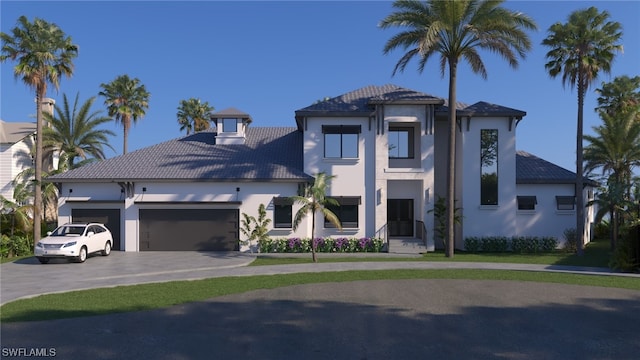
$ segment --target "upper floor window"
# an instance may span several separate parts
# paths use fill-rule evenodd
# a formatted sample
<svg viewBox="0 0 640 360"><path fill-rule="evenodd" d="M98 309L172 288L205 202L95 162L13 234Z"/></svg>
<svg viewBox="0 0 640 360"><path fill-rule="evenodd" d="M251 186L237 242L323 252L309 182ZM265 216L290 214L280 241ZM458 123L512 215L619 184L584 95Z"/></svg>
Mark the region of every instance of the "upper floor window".
<svg viewBox="0 0 640 360"><path fill-rule="evenodd" d="M537 200L536 196L517 196L518 210L535 210L535 206L537 205Z"/></svg>
<svg viewBox="0 0 640 360"><path fill-rule="evenodd" d="M481 129L481 147L480 152L481 174L481 205L498 205L498 129Z"/></svg>
<svg viewBox="0 0 640 360"><path fill-rule="evenodd" d="M361 133L361 125L322 125L322 131L324 135L324 158L358 158L359 133Z"/></svg>
<svg viewBox="0 0 640 360"><path fill-rule="evenodd" d="M332 211L338 218L343 228L358 228L358 209L361 201L360 197L343 197L331 197L340 204L339 206L329 205L326 206L327 209ZM335 226L325 218L324 225L325 228L334 228Z"/></svg>
<svg viewBox="0 0 640 360"><path fill-rule="evenodd" d="M225 132L237 132L237 123L238 125L237 119L233 118L226 118L222 120L223 122L223 127L222 131Z"/></svg>
<svg viewBox="0 0 640 360"><path fill-rule="evenodd" d="M414 158L414 127L390 127L388 134L389 158L410 159Z"/></svg>
<svg viewBox="0 0 640 360"><path fill-rule="evenodd" d="M274 228L292 228L292 206L293 202L291 199L284 197L276 197L273 202L274 204Z"/></svg>
<svg viewBox="0 0 640 360"><path fill-rule="evenodd" d="M573 196L556 196L557 208L557 210L574 210L575 208L575 197Z"/></svg>

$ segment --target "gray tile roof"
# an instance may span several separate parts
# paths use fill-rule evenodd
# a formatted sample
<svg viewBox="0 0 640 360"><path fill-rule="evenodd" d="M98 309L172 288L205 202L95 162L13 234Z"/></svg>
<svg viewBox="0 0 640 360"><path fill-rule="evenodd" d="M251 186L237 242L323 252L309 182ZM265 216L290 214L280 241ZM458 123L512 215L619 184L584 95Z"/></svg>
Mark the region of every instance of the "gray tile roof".
<svg viewBox="0 0 640 360"><path fill-rule="evenodd" d="M327 100L316 103L296 111L296 115L304 114L323 113L329 112L344 113L354 112L355 113L370 113L372 109L369 105L379 103L388 103L392 102L399 103L442 103L443 99L427 94L404 88L391 84L387 84L382 86L367 86L344 94Z"/></svg>
<svg viewBox="0 0 640 360"><path fill-rule="evenodd" d="M458 102L456 108L456 109L460 111L459 115L476 116L509 116L522 117L528 114L521 110L513 109L505 106L489 103L485 101L480 101L472 105L469 105ZM435 112L442 113L448 113L449 109L446 104L437 108Z"/></svg>
<svg viewBox="0 0 640 360"><path fill-rule="evenodd" d="M377 104L433 104L437 106L435 110L438 115L448 115L448 100L446 99L391 84L381 86L367 86L327 100L321 101L296 111L296 120L300 129L301 119L305 116L358 116L369 115L373 110L371 106ZM481 101L471 105L457 101L456 106L460 116L506 116L523 117L527 113L523 111Z"/></svg>
<svg viewBox="0 0 640 360"><path fill-rule="evenodd" d="M223 145L215 144L214 131L201 132L165 142L109 159L87 165L46 179L53 182L137 181L142 180L177 181L267 181L280 180L284 181L307 180L312 178L303 172L302 134L293 127L249 127L245 145Z"/></svg>
<svg viewBox="0 0 640 360"><path fill-rule="evenodd" d="M0 119L0 143L7 144L14 144L18 142L26 137L35 133L36 131L36 124L29 122L6 122Z"/></svg>
<svg viewBox="0 0 640 360"><path fill-rule="evenodd" d="M536 156L524 151L517 151L516 156L516 184L575 184L576 176L575 172L570 171ZM599 185L595 182L585 177L585 183L594 186Z"/></svg>

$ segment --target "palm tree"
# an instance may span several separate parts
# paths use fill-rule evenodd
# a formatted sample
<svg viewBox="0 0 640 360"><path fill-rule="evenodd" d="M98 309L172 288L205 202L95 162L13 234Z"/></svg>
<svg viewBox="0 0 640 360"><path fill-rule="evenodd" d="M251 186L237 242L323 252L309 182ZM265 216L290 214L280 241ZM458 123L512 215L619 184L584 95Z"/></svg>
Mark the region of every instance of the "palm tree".
<svg viewBox="0 0 640 360"><path fill-rule="evenodd" d="M104 104L107 106L109 116L114 117L116 123L121 123L123 127L124 133L123 154L127 154L127 146L129 130L132 122L136 123L138 119L144 117L149 104L150 94L138 78L131 79L127 74L119 76L109 83L104 83L100 85L103 90L98 93L105 98Z"/></svg>
<svg viewBox="0 0 640 360"><path fill-rule="evenodd" d="M101 111L90 111L96 97L91 97L79 107L79 94L77 94L72 109L70 108L67 96L63 94L63 108L55 105L55 116L45 113L45 118L50 126L44 129L44 146L47 151L59 155L67 162L66 169L72 169L92 161L105 159L104 146L114 150L109 143L107 137L116 135L110 130L98 129L99 126L113 119L106 116L101 116ZM74 159L79 158L83 159L80 163L76 164Z"/></svg>
<svg viewBox="0 0 640 360"><path fill-rule="evenodd" d="M611 65L616 52L622 50L622 45L616 43L622 38L621 25L617 22L608 21L609 15L607 11L600 12L594 7L572 12L566 24L556 23L550 26L548 37L543 40L542 44L550 48L546 55L548 62L544 65L552 79L561 74L563 86L577 87L578 101L576 148L576 218L578 239L577 244L577 252L579 256L583 255L584 243L584 224L583 171L583 118L584 98L589 87L595 80L600 72L610 73Z"/></svg>
<svg viewBox="0 0 640 360"><path fill-rule="evenodd" d="M462 59L469 63L473 72L487 79L487 72L478 52L480 48L500 55L515 69L518 65L518 57L524 58L526 53L531 47L531 42L524 30L536 30L537 26L534 21L523 13L509 10L500 6L504 1L476 1L472 0L452 1L430 0L426 1L408 0L397 0L392 4L397 11L387 16L379 25L383 29L394 27L406 29L390 38L384 46L385 55L397 48L408 50L397 63L393 72L403 71L411 59L419 57L418 70L421 74L427 62L432 56L439 55L441 75L444 78L445 66L449 66L449 90L448 99L449 121L448 137L447 206L447 244L446 254L449 258L454 256L455 190L456 88L458 63Z"/></svg>
<svg viewBox="0 0 640 360"><path fill-rule="evenodd" d="M312 256L313 262L317 262L316 252L315 227L316 213L321 212L325 218L340 230L343 230L337 215L327 208L328 205L335 206L339 206L339 203L334 199L326 196L326 192L329 186L328 182L336 176L330 176L323 172L316 174L314 183L311 187L307 188L306 196L296 196L290 197L294 202L300 204L301 208L296 213L293 223L293 230L296 231L301 222L307 215L311 214L312 220L312 227L311 232L312 236L311 243Z"/></svg>
<svg viewBox="0 0 640 360"><path fill-rule="evenodd" d="M617 77L611 82L607 83L603 83L601 88L595 90L600 96L597 98L598 106L595 111L604 111L609 114L617 114L635 111L640 116L640 76L636 76L632 78L625 75Z"/></svg>
<svg viewBox="0 0 640 360"><path fill-rule="evenodd" d="M186 100L181 100L178 109L177 116L178 122L181 126L180 131L187 129L186 130L188 136L192 129L196 132L206 130L210 128L211 116L215 108L205 101L203 104L200 99L192 98Z"/></svg>
<svg viewBox="0 0 640 360"><path fill-rule="evenodd" d="M74 66L72 60L78 55L78 47L57 25L38 18L34 19L33 24L24 15L18 19L18 25L9 33L0 33L2 44L0 62L8 60L17 60L17 64L14 69L15 78L21 78L26 85L36 90L36 134L35 175L34 179L36 184L40 184L42 179L43 151L42 133L43 127L43 115L41 103L46 96L48 83L58 90L61 77L72 77ZM40 186L34 186L34 243L40 239L41 227L42 195Z"/></svg>
<svg viewBox="0 0 640 360"><path fill-rule="evenodd" d="M15 184L13 196L15 201L10 200L1 195L0 196L1 211L0 212L4 217L9 217L11 222L11 227L10 236L13 236L16 228L27 234L32 225L32 220L30 215L33 214L33 206L30 202L33 190L29 188L29 184Z"/></svg>
<svg viewBox="0 0 640 360"><path fill-rule="evenodd" d="M601 169L602 173L607 179L607 187L602 191L598 202L602 210L607 210L610 215L612 228L611 249L615 248L618 235L618 228L621 219L619 215L623 203L631 198L633 168L640 165L640 122L636 121L636 113L624 113L620 116L610 115L601 110L600 114L605 124L593 128L595 136L585 135L584 139L589 142L584 151L585 169L588 174L597 169ZM599 216L595 220L598 221L603 217Z"/></svg>

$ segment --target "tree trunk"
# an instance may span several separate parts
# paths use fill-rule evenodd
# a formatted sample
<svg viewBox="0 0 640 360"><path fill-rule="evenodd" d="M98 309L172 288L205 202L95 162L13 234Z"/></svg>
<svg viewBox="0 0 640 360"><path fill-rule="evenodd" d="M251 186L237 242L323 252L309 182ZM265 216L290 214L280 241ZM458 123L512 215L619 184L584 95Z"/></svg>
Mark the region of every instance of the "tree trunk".
<svg viewBox="0 0 640 360"><path fill-rule="evenodd" d="M43 123L42 102L46 94L46 86L38 85L36 89L37 114L36 117L36 146L35 163L34 186L33 234L34 244L34 247L41 238L41 224L42 202L42 190L41 186L42 178L42 172L43 132Z"/></svg>
<svg viewBox="0 0 640 360"><path fill-rule="evenodd" d="M311 243L312 259L314 263L317 263L317 258L315 250L314 240L315 236L315 218L316 216L315 209L312 213L312 232ZM315 203L315 198L314 201Z"/></svg>
<svg viewBox="0 0 640 360"><path fill-rule="evenodd" d="M584 81L584 71L580 69L578 76L578 110L577 125L576 148L576 182L575 186L576 206L577 255L582 257L584 250L585 239L584 238L585 224L584 213L585 215L583 192L584 187L583 174L583 117L584 99L586 88Z"/></svg>
<svg viewBox="0 0 640 360"><path fill-rule="evenodd" d="M449 108L449 126L448 135L449 139L448 148L447 173L447 187L446 232L447 241L446 252L446 257L454 258L455 241L455 189L456 185L455 181L456 161L456 87L457 59L450 57L449 62L450 75L449 78L449 98L448 102Z"/></svg>
<svg viewBox="0 0 640 360"><path fill-rule="evenodd" d="M128 115L124 115L122 118L123 130L124 130L123 141L123 154L126 154L127 152L128 137L130 126L130 119Z"/></svg>

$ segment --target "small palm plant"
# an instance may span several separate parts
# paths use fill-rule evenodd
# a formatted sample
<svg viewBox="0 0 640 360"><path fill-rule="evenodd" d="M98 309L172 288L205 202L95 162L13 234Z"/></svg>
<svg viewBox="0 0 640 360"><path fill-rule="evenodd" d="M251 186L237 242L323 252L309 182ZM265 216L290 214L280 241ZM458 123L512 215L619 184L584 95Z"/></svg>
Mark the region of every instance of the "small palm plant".
<svg viewBox="0 0 640 360"><path fill-rule="evenodd" d="M250 250L253 254L252 241L257 240L259 244L264 241L268 240L268 227L271 222L267 217L266 209L264 204L260 204L258 210L258 217L251 216L245 213L242 213L243 218L241 221L242 226L241 231L247 238L244 243L249 245Z"/></svg>
<svg viewBox="0 0 640 360"><path fill-rule="evenodd" d="M317 262L316 249L317 245L315 239L315 221L317 211L321 212L325 218L340 230L342 230L342 226L336 214L326 207L329 206L339 206L339 203L334 199L326 196L326 192L329 186L328 182L336 176L327 175L323 172L316 174L314 184L306 189L304 196L294 196L289 199L302 206L296 213L293 224L293 230L296 231L300 223L307 215L311 214L312 220L312 229L311 233L312 237L311 243L312 257L314 263Z"/></svg>

